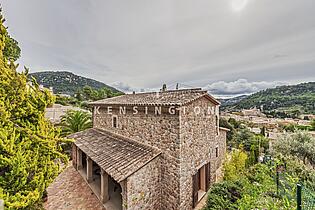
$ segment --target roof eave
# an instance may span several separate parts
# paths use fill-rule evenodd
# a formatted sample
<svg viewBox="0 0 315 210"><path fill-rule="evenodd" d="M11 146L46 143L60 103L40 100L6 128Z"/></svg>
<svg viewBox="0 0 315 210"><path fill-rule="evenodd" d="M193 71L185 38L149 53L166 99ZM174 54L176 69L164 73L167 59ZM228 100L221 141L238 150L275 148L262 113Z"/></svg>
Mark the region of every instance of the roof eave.
<svg viewBox="0 0 315 210"><path fill-rule="evenodd" d="M138 171L154 160L156 158L162 154L162 152L160 152L154 156L143 164L141 167L136 170L132 171L128 174L119 180L117 182L119 183L125 180L129 177L131 176Z"/></svg>
<svg viewBox="0 0 315 210"><path fill-rule="evenodd" d="M200 96L193 99L189 101L188 101L185 103L180 104L180 106L185 106L191 103L192 103L197 100L203 97L205 97L209 100L215 105L221 105L221 103L212 96L207 93L206 93L202 95L200 95Z"/></svg>
<svg viewBox="0 0 315 210"><path fill-rule="evenodd" d="M211 95L207 93L205 96L210 100L216 105L221 105L221 102L220 102L212 96Z"/></svg>

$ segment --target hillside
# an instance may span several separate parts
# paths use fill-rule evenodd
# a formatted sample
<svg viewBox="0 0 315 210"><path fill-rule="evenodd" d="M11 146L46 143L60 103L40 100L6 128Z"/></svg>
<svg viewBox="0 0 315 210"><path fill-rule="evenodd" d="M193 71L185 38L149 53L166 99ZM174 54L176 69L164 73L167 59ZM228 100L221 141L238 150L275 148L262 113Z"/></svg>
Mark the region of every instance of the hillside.
<svg viewBox="0 0 315 210"><path fill-rule="evenodd" d="M269 113L291 114L293 113L297 114L302 113L311 113L315 114L315 82L309 82L296 85L285 86L281 86L274 88L264 90L251 95L237 102L228 104L223 104L221 109L228 110L232 110L234 111L243 109L247 109L255 107L260 108L262 107L264 112Z"/></svg>
<svg viewBox="0 0 315 210"><path fill-rule="evenodd" d="M245 95L240 95L242 96L238 96L231 98L227 98L221 99L223 98L219 98L217 99L221 102L221 106L226 107L232 105L233 105L239 102L249 96Z"/></svg>
<svg viewBox="0 0 315 210"><path fill-rule="evenodd" d="M114 93L119 92L118 90L101 82L88 78L76 75L70 72L64 71L43 71L45 72L41 72L31 73L29 74L30 78L32 75L35 79L36 77L37 82L45 87L50 88L48 87L53 87L54 93L73 95L77 92L77 90L81 89L85 86L89 86L93 88L94 89L107 88L113 91Z"/></svg>

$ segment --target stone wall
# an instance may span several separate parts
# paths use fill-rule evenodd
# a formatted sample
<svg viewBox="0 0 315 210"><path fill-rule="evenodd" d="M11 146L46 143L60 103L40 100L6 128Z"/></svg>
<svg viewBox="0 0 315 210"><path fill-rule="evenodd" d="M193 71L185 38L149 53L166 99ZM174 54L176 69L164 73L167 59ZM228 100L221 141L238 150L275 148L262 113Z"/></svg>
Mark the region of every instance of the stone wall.
<svg viewBox="0 0 315 210"><path fill-rule="evenodd" d="M189 210L193 208L192 194L193 189L192 176L197 173L198 169L210 161L211 180L211 184L215 183L217 170L218 170L225 155L225 131L218 131L216 127L216 119L217 111L210 113L208 107L212 107L211 110L218 110L210 101L203 97L185 107L185 113L181 112L180 119L180 130L181 150L180 157L181 155L180 170L180 209ZM219 156L216 157L215 147L219 147ZM194 107L200 107L200 112Z"/></svg>
<svg viewBox="0 0 315 210"><path fill-rule="evenodd" d="M144 113L144 107L138 107L138 114L133 114L132 107L126 107L126 114L120 113L120 107L111 106L111 113L108 113L108 106L105 106L98 109L98 114L93 114L93 127L98 128L104 129L109 131L115 133L125 136L137 141L154 147L160 149L164 153L173 157L179 158L179 141L178 137L179 131L179 122L178 113L174 115L168 114L168 108L163 107L161 115L152 113L153 107L149 107L148 115ZM118 127L114 128L112 125L112 117L116 115L117 119Z"/></svg>
<svg viewBox="0 0 315 210"><path fill-rule="evenodd" d="M154 210L188 210L192 209L192 177L200 167L209 162L211 163L211 180L213 184L216 181L220 173L220 167L225 155L225 131L218 132L216 125L216 115L218 108L213 105L209 100L203 97L184 107L179 111L178 109L174 115L168 113L170 107L161 107L162 113L156 114L153 107L147 108L147 114L144 107L138 107L138 114L133 114L133 107L126 107L126 113L122 113L120 107L113 106L109 109L106 105L98 109L98 114L93 114L93 127L107 130L130 138L137 141L151 146L160 149L163 153L159 156L160 172L159 182L154 174L157 173L157 169L151 166L158 163L148 165L129 178L131 183L126 183L127 196L126 200L131 209L151 209L151 205L155 207ZM112 117L117 115L117 128L112 127ZM160 194L156 195L156 190L155 182L159 183L160 189ZM154 193L154 196L161 196L154 198L160 202L150 200L153 195L149 196L148 193ZM215 148L219 147L219 157L215 157ZM144 199L133 204L133 200L138 200L139 195ZM217 111L209 114L208 106ZM196 114L195 106L201 109L199 114ZM150 183L154 189L144 189ZM153 172L153 178L149 175ZM140 205L148 206L146 208Z"/></svg>
<svg viewBox="0 0 315 210"><path fill-rule="evenodd" d="M218 136L217 137L217 141L220 149L219 152L219 158L215 159L214 164L217 166L213 169L217 169L216 170L215 174L216 176L214 180L216 182L222 181L223 179L223 163L225 159L226 155L226 139L227 131L225 130L221 130L220 128L220 132Z"/></svg>
<svg viewBox="0 0 315 210"><path fill-rule="evenodd" d="M175 210L179 210L179 160L180 152L179 129L179 121L178 112L170 116L168 107L162 107L162 114L155 114L153 107L148 107L148 114L145 114L144 107L138 107L138 114L133 114L132 107L126 107L126 114L121 113L120 107L111 107L111 113L108 113L108 107L105 106L98 109L99 114L93 114L93 127L104 129L130 138L137 141L151 146L160 149L162 152L160 159L162 167L161 170L161 187L162 191L161 195L163 201L160 209ZM113 129L112 122L112 116L117 116L118 127Z"/></svg>
<svg viewBox="0 0 315 210"><path fill-rule="evenodd" d="M161 209L161 169L160 158L156 156L156 158L129 177L127 178L126 183L126 193L127 197L126 201L123 205L126 209L131 210L144 210L142 209L151 210L157 210Z"/></svg>

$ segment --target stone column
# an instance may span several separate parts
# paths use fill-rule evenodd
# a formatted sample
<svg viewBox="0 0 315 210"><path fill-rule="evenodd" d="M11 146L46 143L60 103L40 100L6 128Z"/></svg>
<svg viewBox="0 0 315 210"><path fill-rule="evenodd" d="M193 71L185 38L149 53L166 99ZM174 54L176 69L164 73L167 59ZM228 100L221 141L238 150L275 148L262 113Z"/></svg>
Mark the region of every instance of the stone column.
<svg viewBox="0 0 315 210"><path fill-rule="evenodd" d="M86 158L87 164L87 176L86 178L88 182L91 182L92 181L92 177L93 171L92 173L93 167L93 162L90 157L87 156L87 160Z"/></svg>
<svg viewBox="0 0 315 210"><path fill-rule="evenodd" d="M109 178L107 173L102 169L101 170L101 193L100 198L101 196L101 201L102 203L106 203L109 199L109 190L108 192L109 186L108 187L109 183L109 181L108 183Z"/></svg>
<svg viewBox="0 0 315 210"><path fill-rule="evenodd" d="M82 152L77 146L77 170L78 170L82 169L83 165L82 158Z"/></svg>
<svg viewBox="0 0 315 210"><path fill-rule="evenodd" d="M127 205L128 207L127 202L127 187L126 180L125 180L121 182L120 181L120 185L122 189L122 194L121 192L122 200L122 204L123 210L127 210Z"/></svg>

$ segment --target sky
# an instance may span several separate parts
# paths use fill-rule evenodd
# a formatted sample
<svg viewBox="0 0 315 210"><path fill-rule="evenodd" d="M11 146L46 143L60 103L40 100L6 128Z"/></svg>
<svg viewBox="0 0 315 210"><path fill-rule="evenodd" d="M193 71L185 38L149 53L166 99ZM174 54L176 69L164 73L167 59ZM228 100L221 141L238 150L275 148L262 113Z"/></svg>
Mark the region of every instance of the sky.
<svg viewBox="0 0 315 210"><path fill-rule="evenodd" d="M315 0L309 0L157 0L53 0L30 0L26 1L14 0L2 0L3 11L10 34L18 41L22 51L21 57L18 61L20 67L27 66L31 72L50 70L67 70L79 75L89 77L114 86L126 92L157 89L164 83L171 89L178 83L183 87L201 87L218 96L229 96L247 94L279 85L315 81Z"/></svg>

